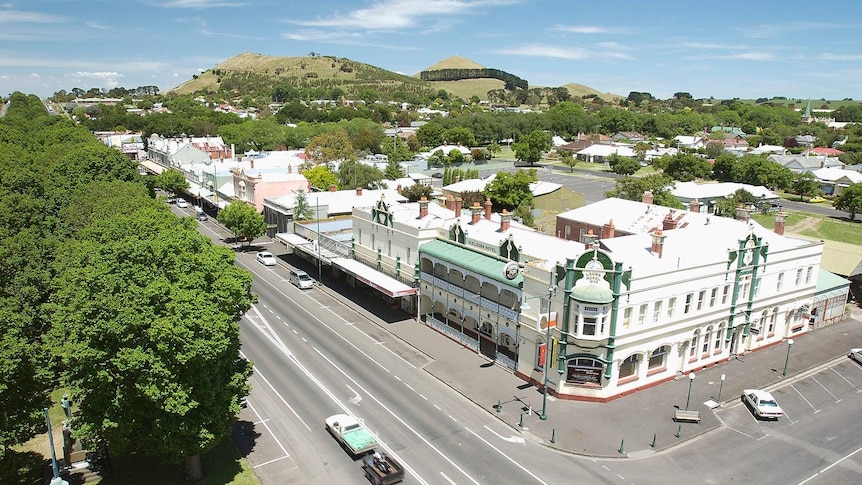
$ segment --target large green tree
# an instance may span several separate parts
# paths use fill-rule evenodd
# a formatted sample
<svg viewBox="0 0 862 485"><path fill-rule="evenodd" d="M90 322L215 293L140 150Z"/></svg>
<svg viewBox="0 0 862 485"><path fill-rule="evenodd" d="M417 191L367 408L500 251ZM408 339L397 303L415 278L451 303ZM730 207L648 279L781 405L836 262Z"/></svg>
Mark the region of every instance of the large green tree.
<svg viewBox="0 0 862 485"><path fill-rule="evenodd" d="M632 175L640 169L640 166L638 161L631 157L621 156L615 153L607 157L608 164L613 172L622 175Z"/></svg>
<svg viewBox="0 0 862 485"><path fill-rule="evenodd" d="M514 173L502 172L498 173L494 179L485 187L483 194L490 198L495 207L499 210L506 209L513 213L522 203L527 207L532 206L533 195L529 185L537 181L537 173L535 169L524 170L520 169Z"/></svg>
<svg viewBox="0 0 862 485"><path fill-rule="evenodd" d="M707 160L696 155L681 153L671 157L666 166L664 172L675 180L684 181L690 181L701 178L708 178L712 172L712 167Z"/></svg>
<svg viewBox="0 0 862 485"><path fill-rule="evenodd" d="M160 188L170 193L175 196L188 190L189 188L189 183L181 171L173 169L169 169L156 176L156 180L155 185Z"/></svg>
<svg viewBox="0 0 862 485"><path fill-rule="evenodd" d="M305 150L306 158L316 163L329 163L337 161L350 161L355 159L355 151L348 137L347 131L338 131L323 133L312 138Z"/></svg>
<svg viewBox="0 0 862 485"><path fill-rule="evenodd" d="M851 221L855 221L856 214L862 211L862 183L854 183L845 188L835 200L833 204L834 208L838 210L843 210L849 213Z"/></svg>
<svg viewBox="0 0 862 485"><path fill-rule="evenodd" d="M254 207L241 201L234 201L218 212L217 219L221 223L238 238L250 244L253 239L262 235L266 232L267 225L263 215L257 211Z"/></svg>
<svg viewBox="0 0 862 485"><path fill-rule="evenodd" d="M820 184L819 180L810 172L803 172L794 175L792 183L792 189L795 194L799 195L801 199L807 196L812 196L821 193Z"/></svg>
<svg viewBox="0 0 862 485"><path fill-rule="evenodd" d="M384 172L374 166L354 161L340 163L337 175L339 188L343 190L358 188L375 189L379 189L385 185L381 182L385 179Z"/></svg>
<svg viewBox="0 0 862 485"><path fill-rule="evenodd" d="M653 196L653 204L674 208L683 208L683 206L676 197L671 194L670 190L673 186L675 182L672 178L664 174L653 174L643 177L634 178L632 177L626 177L616 181L614 188L606 193L606 197L616 197L629 200L640 201L643 199L643 194L647 191L651 191Z"/></svg>
<svg viewBox="0 0 862 485"><path fill-rule="evenodd" d="M54 324L53 335L63 362L63 381L70 389L78 410L73 423L74 434L90 446L108 444L112 450L141 452L172 461L186 461L188 478L196 479L202 476L199 456L228 436L240 410L240 400L247 394L251 365L239 355L239 318L252 304L251 275L233 265L234 253L227 248L216 246L198 232L193 218L176 219L163 205L144 203L140 209L132 213L122 213L94 221L64 245L57 262L58 274L53 283L54 293L45 308Z"/></svg>
<svg viewBox="0 0 862 485"><path fill-rule="evenodd" d="M540 130L534 130L529 134L520 138L517 142L512 145L516 158L522 161L533 165L541 160L545 152L551 149L552 143L551 135L544 131Z"/></svg>

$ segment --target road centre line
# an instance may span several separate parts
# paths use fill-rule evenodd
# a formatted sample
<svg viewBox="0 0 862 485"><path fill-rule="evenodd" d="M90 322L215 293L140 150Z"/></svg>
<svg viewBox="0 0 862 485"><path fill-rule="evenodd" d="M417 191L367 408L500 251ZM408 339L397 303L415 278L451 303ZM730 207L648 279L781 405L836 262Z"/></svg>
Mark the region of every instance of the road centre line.
<svg viewBox="0 0 862 485"><path fill-rule="evenodd" d="M815 414L819 412L820 412L820 410L814 407L805 397L792 383L790 387L796 391L803 400L813 409Z"/></svg>
<svg viewBox="0 0 862 485"><path fill-rule="evenodd" d="M838 398L830 391L818 380L817 380L815 376L812 376L812 379L819 385L831 396L835 399L836 399L836 403L840 402L842 400Z"/></svg>
<svg viewBox="0 0 862 485"><path fill-rule="evenodd" d="M802 485L806 483L829 470L830 469L835 466L859 452L862 451L862 446L854 451L844 456L825 468L807 478L797 485Z"/></svg>
<svg viewBox="0 0 862 485"><path fill-rule="evenodd" d="M283 342L273 333L272 337L265 335L274 345L276 349L281 352L313 383L325 394L345 413L359 420L361 419L350 409L343 403L315 376L302 364ZM423 484L428 485L426 481L411 467L407 463L404 459L396 454L391 448L378 438L378 442L383 449L401 463L407 471ZM271 328L262 316L261 316L267 328ZM377 438L371 429L366 426L366 429ZM303 421L300 421L311 431L310 427ZM272 388L273 387L264 377L264 381ZM281 398L280 394L273 388L277 395ZM313 349L317 352L320 353L317 349Z"/></svg>
<svg viewBox="0 0 862 485"><path fill-rule="evenodd" d="M521 469L541 484L548 485L548 484L522 465L504 453L492 444L480 436L475 432L469 428L465 428L468 432L472 434L485 443L490 447L496 451L502 456L516 466Z"/></svg>
<svg viewBox="0 0 862 485"><path fill-rule="evenodd" d="M452 481L445 473L441 472L440 471L440 475L447 481L451 484L454 485L456 485L456 482Z"/></svg>
<svg viewBox="0 0 862 485"><path fill-rule="evenodd" d="M450 459L447 455L443 453L437 448L426 438L419 433L412 427L405 422L402 418L393 411L342 369L333 362L318 349L313 347L315 351L335 369L364 392L383 409L410 431L452 466L459 471L472 482L478 485L480 484L474 479L464 470Z"/></svg>

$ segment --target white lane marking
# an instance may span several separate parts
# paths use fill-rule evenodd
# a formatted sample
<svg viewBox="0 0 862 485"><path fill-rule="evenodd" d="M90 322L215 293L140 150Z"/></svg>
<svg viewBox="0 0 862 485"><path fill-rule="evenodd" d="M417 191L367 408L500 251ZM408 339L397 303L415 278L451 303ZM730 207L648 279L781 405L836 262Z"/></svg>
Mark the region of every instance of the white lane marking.
<svg viewBox="0 0 862 485"><path fill-rule="evenodd" d="M453 467L459 471L472 482L478 485L480 484L474 479L463 469L455 463L445 454L436 447L426 438L408 424L398 415L376 397L342 369L332 361L318 349L314 347L312 348L335 369L342 374L345 378L349 380L379 405L384 410L411 432ZM339 406L344 406L340 402ZM385 446L381 441L381 446ZM395 460L400 460L397 456Z"/></svg>
<svg viewBox="0 0 862 485"><path fill-rule="evenodd" d="M268 417L267 419L263 419L260 421L253 423L254 424L262 424L270 420L269 419ZM246 402L247 404L247 401Z"/></svg>
<svg viewBox="0 0 862 485"><path fill-rule="evenodd" d="M440 471L440 475L448 482L453 485L456 485L456 482L452 481L445 473L441 472Z"/></svg>
<svg viewBox="0 0 862 485"><path fill-rule="evenodd" d="M409 384L405 383L403 384L411 390L415 392L415 389Z"/></svg>
<svg viewBox="0 0 862 485"><path fill-rule="evenodd" d="M821 411L812 405L810 401L808 401L802 393L797 389L795 387L792 383L790 387L796 391L803 400L813 409L815 414L819 412Z"/></svg>
<svg viewBox="0 0 862 485"><path fill-rule="evenodd" d="M606 471L610 471L610 468L606 467L608 466L602 465L602 468L606 470Z"/></svg>
<svg viewBox="0 0 862 485"><path fill-rule="evenodd" d="M797 485L802 485L813 479L819 475L824 473L833 467L837 465L859 452L862 451L862 447L861 447L839 459L830 465L804 480Z"/></svg>
<svg viewBox="0 0 862 485"><path fill-rule="evenodd" d="M622 480L624 480L626 479L622 476L618 474L616 476Z"/></svg>
<svg viewBox="0 0 862 485"><path fill-rule="evenodd" d="M428 399L427 397L420 393L419 394L419 395L422 399L427 401Z"/></svg>
<svg viewBox="0 0 862 485"><path fill-rule="evenodd" d="M281 456L283 457L276 458L259 464L252 467L252 468L256 468L276 462L286 458L289 458L289 456Z"/></svg>
<svg viewBox="0 0 862 485"><path fill-rule="evenodd" d="M501 435L486 425L484 425L484 428L491 432L499 438L505 441L512 443L516 443L525 444L525 438L515 436L505 437Z"/></svg>
<svg viewBox="0 0 862 485"><path fill-rule="evenodd" d="M437 404L433 404L433 405L438 411L442 411L442 410Z"/></svg>
<svg viewBox="0 0 862 485"><path fill-rule="evenodd" d="M834 367L830 367L830 371L831 370L840 377L846 382L853 387L853 388L858 390L858 387L842 375L835 370Z"/></svg>
<svg viewBox="0 0 862 485"><path fill-rule="evenodd" d="M333 403L345 413L362 422L362 420L349 408L343 403L314 375L302 364L283 342L273 331L271 335L259 327L256 323L254 328L258 328L265 337L272 342L275 348L283 354L313 383L325 394L331 399ZM368 431L375 437L381 447L403 465L406 471L412 475L424 485L429 485L413 468L409 466L405 460L397 454L369 428L365 426ZM313 349L343 374L346 376L343 371L336 366L331 361L321 354L319 350ZM268 329L272 329L261 315L259 315ZM264 379L277 395L281 397L269 382ZM356 385L361 388L353 379L348 377ZM392 413L389 409L383 406L388 412ZM256 311L256 307L252 306L252 310ZM380 404L378 400L372 396L372 398ZM370 395L368 392L363 389L366 393ZM305 426L310 430L307 424Z"/></svg>
<svg viewBox="0 0 862 485"><path fill-rule="evenodd" d="M544 485L548 485L548 484L522 465L504 453L496 447L473 431L468 428L464 428L469 432L485 443L488 446L497 451L500 455L525 472L533 478L540 483Z"/></svg>
<svg viewBox="0 0 862 485"><path fill-rule="evenodd" d="M448 416L453 422L457 422L457 419L451 415L448 415Z"/></svg>
<svg viewBox="0 0 862 485"><path fill-rule="evenodd" d="M353 393L353 397L350 397L348 400L351 404L358 405L361 400L362 400L362 396L355 390L349 385L346 384L346 387Z"/></svg>
<svg viewBox="0 0 862 485"><path fill-rule="evenodd" d="M247 402L248 406L267 430L276 442L281 449L284 454L284 457L289 457L289 454L285 448L278 439L271 429L266 423L265 421L262 421L262 418L256 410L252 405L252 404Z"/></svg>
<svg viewBox="0 0 862 485"><path fill-rule="evenodd" d="M811 378L821 386L832 398L836 400L836 403L840 402L842 400L838 398L830 391L818 380L817 380L815 376L811 376Z"/></svg>

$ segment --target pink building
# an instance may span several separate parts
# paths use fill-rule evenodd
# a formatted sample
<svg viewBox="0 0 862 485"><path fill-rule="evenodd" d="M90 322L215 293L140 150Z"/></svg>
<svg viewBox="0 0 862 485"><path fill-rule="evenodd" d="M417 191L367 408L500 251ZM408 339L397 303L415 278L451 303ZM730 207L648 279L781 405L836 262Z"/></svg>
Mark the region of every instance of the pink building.
<svg viewBox="0 0 862 485"><path fill-rule="evenodd" d="M263 211L263 202L265 198L288 195L299 191L310 192L310 183L301 173L293 173L289 167L287 171L257 170L240 168L233 171L234 199L253 204L258 212Z"/></svg>

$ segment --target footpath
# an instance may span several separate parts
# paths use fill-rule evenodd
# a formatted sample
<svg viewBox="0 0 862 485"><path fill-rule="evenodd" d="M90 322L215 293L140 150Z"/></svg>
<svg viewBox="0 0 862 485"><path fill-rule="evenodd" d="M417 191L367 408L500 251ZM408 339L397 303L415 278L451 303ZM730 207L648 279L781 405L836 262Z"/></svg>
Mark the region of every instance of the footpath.
<svg viewBox="0 0 862 485"><path fill-rule="evenodd" d="M566 452L587 456L620 458L652 453L670 448L720 427L720 422L706 402L711 400L724 407L740 404L741 390L751 388L768 389L812 371L839 358L846 358L850 347L862 347L862 309L853 306L850 318L795 338L790 354L786 376L781 375L788 353L787 344L781 343L697 372L691 387L690 409L700 411L700 423L677 423L672 420L675 408L685 408L689 390L689 379L685 374L675 380L642 390L607 403L595 403L557 399L548 395L545 420L540 419L543 397L539 389L516 377L512 373L472 350L464 347L435 330L380 302L365 302L364 308L353 307L368 318L434 360L423 369L532 441ZM344 299L335 289L327 289L334 297ZM559 377L553 371L550 377Z"/></svg>

